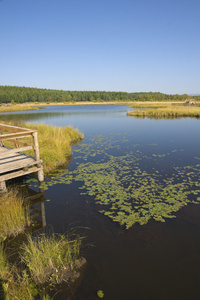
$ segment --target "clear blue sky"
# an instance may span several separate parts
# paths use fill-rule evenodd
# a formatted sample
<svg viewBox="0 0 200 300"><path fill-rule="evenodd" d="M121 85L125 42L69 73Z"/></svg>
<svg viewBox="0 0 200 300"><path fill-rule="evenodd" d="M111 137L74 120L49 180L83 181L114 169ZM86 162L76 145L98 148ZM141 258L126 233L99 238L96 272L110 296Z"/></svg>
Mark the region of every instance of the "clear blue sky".
<svg viewBox="0 0 200 300"><path fill-rule="evenodd" d="M0 0L0 85L10 85L69 90L95 90L140 92L157 91L172 94L200 94L200 0L70 0Z"/></svg>

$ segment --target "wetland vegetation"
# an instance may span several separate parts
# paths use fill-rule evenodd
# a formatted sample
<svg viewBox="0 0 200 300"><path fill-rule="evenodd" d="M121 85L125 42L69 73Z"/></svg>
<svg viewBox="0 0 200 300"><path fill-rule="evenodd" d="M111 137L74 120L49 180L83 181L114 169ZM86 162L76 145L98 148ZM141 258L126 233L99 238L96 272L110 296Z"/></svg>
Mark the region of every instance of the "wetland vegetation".
<svg viewBox="0 0 200 300"><path fill-rule="evenodd" d="M103 292L105 299L142 299L187 299L196 300L199 295L199 277L200 245L199 235L200 223L200 184L199 180L200 172L199 140L198 136L199 120L194 118L172 119L127 118L126 113L129 107L124 105L114 106L107 105L96 108L92 107L60 107L44 108L43 113L15 114L16 118L36 123L47 123L57 126L65 126L66 122L84 132L84 139L81 143L72 145L72 158L68 166L61 167L59 173L50 172L42 185L46 196L50 200L46 204L48 223L52 225L56 232L60 232L70 224L74 223L91 228L87 233L88 244L96 244L92 249L87 249L86 258L88 262L82 282L75 295L75 299L95 299L99 291ZM38 189L37 180L27 177L22 184L23 188ZM170 104L162 103L153 103L154 110L159 107L167 108ZM33 289L39 290L34 280ZM5 261L5 273L9 270ZM26 274L30 274L27 268ZM34 127L29 123L30 128Z"/></svg>
<svg viewBox="0 0 200 300"><path fill-rule="evenodd" d="M44 189L59 183L71 184L74 180L83 183L78 189L82 190L81 195L87 195L93 197L95 202L98 206L98 211L121 225L124 225L127 229L131 227L136 223L143 225L147 224L149 220L153 219L164 223L167 218L176 218L175 213L189 203L199 203L200 199L200 184L198 180L200 173L200 163L193 166L186 166L182 168L172 166L168 174L158 168L153 167L151 171L144 168L145 164L156 161L158 165L172 158L183 151L182 149L177 150L175 149L167 153L159 153L149 156L141 152L139 143L131 146L133 150L124 155L120 155L114 156L108 153L113 149L120 149L120 143L127 142L125 137L115 141L113 137L107 138L100 136L97 138L91 139L90 144L82 144L80 148L73 151L78 153L75 159L83 159L84 162L78 164L77 168L73 171L66 171L41 184ZM101 158L93 162L95 157ZM156 144L151 146L156 148ZM197 163L199 158L197 157Z"/></svg>
<svg viewBox="0 0 200 300"><path fill-rule="evenodd" d="M166 104L158 103L157 104L151 103L146 103L148 104L143 103L141 104L135 104L131 107L136 108L140 108L140 110L135 110L127 112L127 116L132 116L146 118L144 117L151 118L157 118L155 119L162 118L182 118L182 117L199 118L200 116L200 106L187 106L181 105L177 106L170 103L170 104L164 103ZM143 111L142 108L146 108Z"/></svg>
<svg viewBox="0 0 200 300"><path fill-rule="evenodd" d="M80 256L80 250L82 238L74 235L59 234L51 233L47 235L42 234L38 234L34 237L25 234L25 229L33 225L28 204L23 196L19 192L17 188L13 188L0 196L0 278L2 289L0 286L0 295L4 300L45 299L50 299L47 293L52 294L56 293L57 285L65 282L69 285L78 278L80 269L86 264L86 260ZM22 237L18 240L19 235Z"/></svg>

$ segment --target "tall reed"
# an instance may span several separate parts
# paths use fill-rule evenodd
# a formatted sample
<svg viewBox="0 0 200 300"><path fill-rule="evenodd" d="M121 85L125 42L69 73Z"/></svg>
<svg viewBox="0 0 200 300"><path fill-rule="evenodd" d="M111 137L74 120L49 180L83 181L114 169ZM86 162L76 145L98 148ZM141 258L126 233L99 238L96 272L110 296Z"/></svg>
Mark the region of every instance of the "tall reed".
<svg viewBox="0 0 200 300"><path fill-rule="evenodd" d="M56 283L61 282L63 278L66 273L72 271L76 261L79 257L79 253L80 249L81 239L77 238L73 240L71 240L63 235L53 234L49 237L44 235L34 238L28 237L28 243L23 244L21 257L23 262L27 265L32 278L35 284L43 284L49 280L56 281Z"/></svg>

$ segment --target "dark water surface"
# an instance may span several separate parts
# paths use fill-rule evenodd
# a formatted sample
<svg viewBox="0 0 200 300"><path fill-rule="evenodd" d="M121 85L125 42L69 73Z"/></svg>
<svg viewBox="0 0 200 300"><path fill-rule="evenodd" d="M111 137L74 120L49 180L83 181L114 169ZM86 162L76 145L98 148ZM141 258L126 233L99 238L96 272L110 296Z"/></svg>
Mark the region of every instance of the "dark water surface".
<svg viewBox="0 0 200 300"><path fill-rule="evenodd" d="M96 204L94 195L81 195L82 190L78 189L83 185L82 181L76 180L69 184L63 182L55 183L46 190L45 198L51 200L45 203L47 225L52 225L55 232L64 232L69 228L84 227L80 230L86 237L84 241L83 254L88 262L82 280L75 294L73 299L97 299L96 292L102 289L105 295L103 299L152 300L189 300L200 300L200 204L189 203L173 214L176 218L165 218L165 222L159 222L151 218L146 225L135 224L128 229L99 212L105 205ZM88 106L57 106L45 108L39 111L6 114L6 118L13 118L35 123L44 123L59 126L71 125L83 132L85 137L84 141L73 147L73 155L70 164L67 168L72 172L78 168L79 164L89 162L96 164L127 155L129 160L132 153L137 155L137 163L140 169L151 174L158 172L167 178L173 178L173 167L197 166L200 158L200 121L195 119L162 120L138 119L125 116L129 107L125 105L90 105ZM66 299L64 295L62 299Z"/></svg>

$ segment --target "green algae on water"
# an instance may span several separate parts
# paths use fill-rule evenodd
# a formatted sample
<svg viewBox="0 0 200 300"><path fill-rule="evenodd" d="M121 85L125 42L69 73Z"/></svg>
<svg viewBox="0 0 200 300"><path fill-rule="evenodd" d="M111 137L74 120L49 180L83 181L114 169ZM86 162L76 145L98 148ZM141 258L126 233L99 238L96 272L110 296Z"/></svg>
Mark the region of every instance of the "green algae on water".
<svg viewBox="0 0 200 300"><path fill-rule="evenodd" d="M149 156L143 154L140 144L131 145L128 149L126 153L120 151L120 146L127 142L127 138L111 136L105 138L100 134L96 139L92 138L89 144L84 143L73 150L77 154L74 158L77 162L77 166L74 171L65 170L63 174L58 174L53 176L43 184L44 189L59 183L66 184L70 184L75 181L81 182L80 191L80 195L89 195L95 202L100 212L113 221L125 226L127 229L131 227L135 224L146 225L150 219L160 222L165 222L166 219L176 217L175 213L189 203L199 203L200 199L200 184L199 180L200 170L200 165L188 166L181 167L172 165L169 173L165 172L156 167L160 161L165 161L171 156L175 155L178 151L182 152L183 150L173 149L167 153L150 154ZM154 168L148 169L146 165L150 161L154 162ZM154 144L155 148L159 145Z"/></svg>

